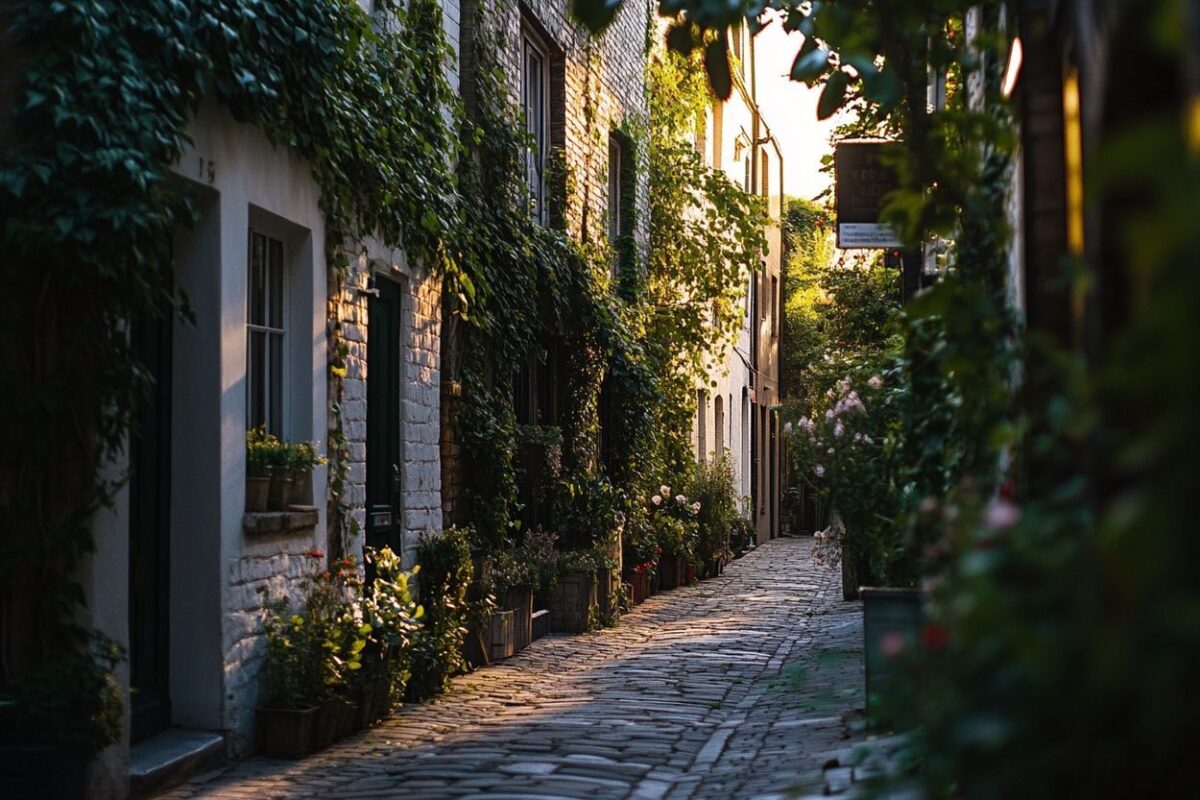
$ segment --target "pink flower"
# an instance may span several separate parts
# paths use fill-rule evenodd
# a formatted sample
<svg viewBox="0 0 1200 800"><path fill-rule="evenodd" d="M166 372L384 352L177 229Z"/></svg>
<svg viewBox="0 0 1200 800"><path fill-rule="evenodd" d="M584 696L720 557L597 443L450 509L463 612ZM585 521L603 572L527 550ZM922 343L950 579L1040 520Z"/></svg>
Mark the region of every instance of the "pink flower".
<svg viewBox="0 0 1200 800"><path fill-rule="evenodd" d="M834 430L833 429L834 436L839 437L843 435L844 431L844 426L840 420L835 423Z"/></svg>
<svg viewBox="0 0 1200 800"><path fill-rule="evenodd" d="M814 467L814 473L819 477L823 476L825 472L824 467L820 464L815 464Z"/></svg>
<svg viewBox="0 0 1200 800"><path fill-rule="evenodd" d="M883 382L880 376L874 375L867 381L867 385L873 389L877 389L882 388Z"/></svg>
<svg viewBox="0 0 1200 800"><path fill-rule="evenodd" d="M809 417L805 416L800 419L797 423L799 427L807 432L810 432L814 430L814 424Z"/></svg>
<svg viewBox="0 0 1200 800"><path fill-rule="evenodd" d="M1019 507L1010 501L1002 499L993 499L985 510L983 523L987 529L994 531L1002 531L1010 528L1017 523L1021 515L1021 511Z"/></svg>
<svg viewBox="0 0 1200 800"><path fill-rule="evenodd" d="M652 503L657 506L661 504L663 498L659 495L654 495L651 499Z"/></svg>

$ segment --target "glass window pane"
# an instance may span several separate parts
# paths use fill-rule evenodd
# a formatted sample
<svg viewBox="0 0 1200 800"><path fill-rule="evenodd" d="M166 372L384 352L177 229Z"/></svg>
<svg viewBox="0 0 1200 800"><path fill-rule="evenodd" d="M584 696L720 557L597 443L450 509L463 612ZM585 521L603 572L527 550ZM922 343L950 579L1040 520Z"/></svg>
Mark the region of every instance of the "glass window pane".
<svg viewBox="0 0 1200 800"><path fill-rule="evenodd" d="M279 329L283 329L283 245L281 241L270 238L269 243L268 276L269 281L268 300L270 311L269 326Z"/></svg>
<svg viewBox="0 0 1200 800"><path fill-rule="evenodd" d="M268 392L269 412L268 431L282 438L284 433L282 429L283 411L283 334L269 334L269 388Z"/></svg>
<svg viewBox="0 0 1200 800"><path fill-rule="evenodd" d="M266 334L256 331L250 331L249 336L247 375L248 415L247 424L250 429L266 423L264 385L264 369L266 357L265 348L265 340Z"/></svg>
<svg viewBox="0 0 1200 800"><path fill-rule="evenodd" d="M266 316L265 312L266 304L266 276L265 237L260 234L252 232L251 237L250 257L249 318L250 323L258 325L265 324Z"/></svg>

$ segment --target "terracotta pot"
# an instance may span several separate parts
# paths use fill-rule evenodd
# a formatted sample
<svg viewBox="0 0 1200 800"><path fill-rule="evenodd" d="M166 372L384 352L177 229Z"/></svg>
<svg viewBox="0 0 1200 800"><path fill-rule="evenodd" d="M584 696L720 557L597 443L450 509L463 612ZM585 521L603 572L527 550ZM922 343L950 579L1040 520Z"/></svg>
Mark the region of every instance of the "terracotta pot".
<svg viewBox="0 0 1200 800"><path fill-rule="evenodd" d="M649 595L650 586L649 575L646 571L639 573L635 572L629 576L630 594L630 600L632 605L638 605L645 601Z"/></svg>
<svg viewBox="0 0 1200 800"><path fill-rule="evenodd" d="M683 583L686 585L690 585L696 582L696 566L692 561L688 560L684 562L684 572Z"/></svg>
<svg viewBox="0 0 1200 800"><path fill-rule="evenodd" d="M659 588L664 591L674 589L680 585L682 576L682 566L681 561L675 554L665 554L660 557L658 569Z"/></svg>
<svg viewBox="0 0 1200 800"><path fill-rule="evenodd" d="M266 512L268 505L268 498L271 480L266 476L246 476L246 490L245 511L252 513Z"/></svg>
<svg viewBox="0 0 1200 800"><path fill-rule="evenodd" d="M260 708L256 709L256 722L263 751L268 757L281 758L299 758L314 752L316 724L321 708L316 706L303 709L282 709Z"/></svg>

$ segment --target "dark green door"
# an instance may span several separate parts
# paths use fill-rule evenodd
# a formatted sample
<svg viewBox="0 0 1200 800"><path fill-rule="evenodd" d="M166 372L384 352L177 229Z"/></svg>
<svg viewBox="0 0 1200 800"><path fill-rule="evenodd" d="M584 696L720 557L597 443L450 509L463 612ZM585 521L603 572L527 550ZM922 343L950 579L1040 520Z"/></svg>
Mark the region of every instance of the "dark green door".
<svg viewBox="0 0 1200 800"><path fill-rule="evenodd" d="M400 528L402 509L400 505L401 457L401 379L402 357L401 326L401 285L379 278L377 284L379 295L371 298L368 305L369 322L367 356L367 544L377 548L387 546L400 553Z"/></svg>
<svg viewBox="0 0 1200 800"><path fill-rule="evenodd" d="M158 318L140 320L131 327L134 349L154 380L151 389L140 401L136 427L131 437L129 610L130 626L131 740L137 742L167 727L170 720L168 681L169 625L168 606L171 458L171 362L173 311L169 308Z"/></svg>

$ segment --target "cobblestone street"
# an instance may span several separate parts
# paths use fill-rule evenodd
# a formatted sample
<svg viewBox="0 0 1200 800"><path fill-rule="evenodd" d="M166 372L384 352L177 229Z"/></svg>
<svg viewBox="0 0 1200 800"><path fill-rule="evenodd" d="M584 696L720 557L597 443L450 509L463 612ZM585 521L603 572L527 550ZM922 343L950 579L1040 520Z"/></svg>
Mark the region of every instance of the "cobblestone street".
<svg viewBox="0 0 1200 800"><path fill-rule="evenodd" d="M840 572L812 564L810 539L778 539L731 564L722 577L653 597L623 618L617 628L587 635L544 637L513 659L454 680L450 692L430 703L401 708L390 720L297 763L254 758L223 771L201 775L165 797L226 797L421 798L470 797L750 798L820 793L823 764L847 747L847 721L861 705L861 615L858 605L840 601Z"/></svg>

